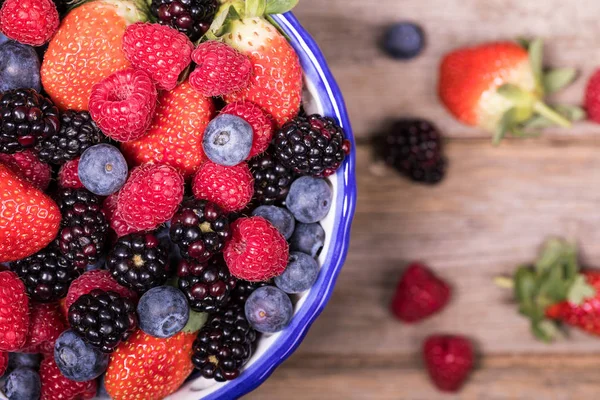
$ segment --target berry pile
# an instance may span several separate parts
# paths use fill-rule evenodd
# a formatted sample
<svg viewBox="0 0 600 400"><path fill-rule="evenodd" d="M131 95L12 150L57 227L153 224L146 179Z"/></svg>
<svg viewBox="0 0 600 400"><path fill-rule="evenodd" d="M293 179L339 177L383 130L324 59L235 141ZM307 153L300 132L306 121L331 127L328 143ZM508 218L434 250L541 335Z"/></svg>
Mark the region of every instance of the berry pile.
<svg viewBox="0 0 600 400"><path fill-rule="evenodd" d="M238 378L253 352L260 334L279 332L288 326L295 310L290 295L308 291L318 278L319 266L315 258L326 239L319 222L328 215L334 197L326 177L336 172L351 149L342 129L332 118L300 113L302 73L298 56L282 34L263 17L256 18L252 33L230 15L228 34L217 39L225 14L216 0L153 0L151 4L122 0L124 7L106 7L108 0L86 2L60 14L49 0L5 0L0 11L0 31L9 38L0 42L0 62L0 230L0 263L8 263L0 278L0 322L0 375L10 368L3 391L11 398L82 399L93 398L100 383L112 399L146 398L159 399L176 392L194 369L205 378L222 381ZM31 47L49 44L41 60ZM20 366L9 366L13 357Z"/></svg>

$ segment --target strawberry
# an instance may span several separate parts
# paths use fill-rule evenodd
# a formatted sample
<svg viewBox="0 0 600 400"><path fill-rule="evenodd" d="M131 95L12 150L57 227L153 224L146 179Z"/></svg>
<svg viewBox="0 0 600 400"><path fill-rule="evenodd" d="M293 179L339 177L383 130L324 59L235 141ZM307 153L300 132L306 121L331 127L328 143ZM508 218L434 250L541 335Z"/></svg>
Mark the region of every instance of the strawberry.
<svg viewBox="0 0 600 400"><path fill-rule="evenodd" d="M50 0L6 0L0 10L0 29L8 38L33 46L40 46L49 41L59 27L59 15L55 4Z"/></svg>
<svg viewBox="0 0 600 400"><path fill-rule="evenodd" d="M589 119L597 123L600 123L600 69L596 71L589 80L586 89L584 103L585 101L585 107L589 117Z"/></svg>
<svg viewBox="0 0 600 400"><path fill-rule="evenodd" d="M473 347L470 341L466 338L458 336L442 335L434 335L427 338L423 347L423 357L429 374L436 387L442 391L447 392L457 392L461 387L471 372L474 362L474 356Z"/></svg>
<svg viewBox="0 0 600 400"><path fill-rule="evenodd" d="M221 111L222 113L234 115L243 119L251 125L253 130L253 142L249 157L250 158L254 157L266 151L270 143L274 133L273 122L268 115L263 112L257 105L249 101L242 101L229 104Z"/></svg>
<svg viewBox="0 0 600 400"><path fill-rule="evenodd" d="M0 351L15 351L20 349L25 343L29 326L29 301L24 284L15 273L8 271L2 271L0 274Z"/></svg>
<svg viewBox="0 0 600 400"><path fill-rule="evenodd" d="M418 322L438 312L448 303L451 293L449 286L442 280L433 274L425 265L418 263L414 263L409 265L398 283L391 307L393 312L397 318L406 323Z"/></svg>
<svg viewBox="0 0 600 400"><path fill-rule="evenodd" d="M144 1L132 0L113 1L109 0L96 0L87 2L75 8L67 14L50 43L44 57L41 69L42 84L45 90L60 109L87 110L92 87L111 74L130 66L122 49L122 39L127 26L131 23L147 20L148 11Z"/></svg>
<svg viewBox="0 0 600 400"><path fill-rule="evenodd" d="M44 358L40 366L41 394L40 400L88 400L95 397L97 390L97 381L95 380L84 382L77 382L70 380L63 376L55 362L52 354Z"/></svg>
<svg viewBox="0 0 600 400"><path fill-rule="evenodd" d="M216 204L227 212L241 211L248 205L252 198L254 193L254 180L247 163L244 162L232 167L223 166L207 160L199 169L192 182L192 190L196 198L210 201Z"/></svg>
<svg viewBox="0 0 600 400"><path fill-rule="evenodd" d="M56 203L29 183L15 174L6 166L0 163L0 263L18 260L32 255L45 247L56 237L61 221L61 215Z"/></svg>
<svg viewBox="0 0 600 400"><path fill-rule="evenodd" d="M66 162L61 167L58 174L58 185L63 188L74 188L72 189L84 188L84 186L81 182L78 175L79 158Z"/></svg>
<svg viewBox="0 0 600 400"><path fill-rule="evenodd" d="M36 304L31 304L30 311L30 327L24 347L18 351L25 353L32 353L53 354L55 341L63 331L67 329L66 324L60 311L58 304L53 303L47 304Z"/></svg>
<svg viewBox="0 0 600 400"><path fill-rule="evenodd" d="M544 96L565 86L575 78L575 71L571 69L560 69L551 71L544 76L542 69L542 42L537 40L529 44L527 49L514 42L493 42L470 48L464 48L453 51L444 57L441 64L438 88L439 97L448 110L460 121L468 125L477 126L493 133L496 144L507 133L522 135L524 129L554 125L567 127L571 125L567 118L578 119L581 113L579 109L571 107L553 109L543 103ZM558 111L568 115L561 115Z"/></svg>
<svg viewBox="0 0 600 400"><path fill-rule="evenodd" d="M138 140L121 144L121 149L128 162L135 165L151 162L170 165L176 168L187 178L191 177L206 159L202 145L203 134L214 113L214 106L212 100L194 91L189 83L185 82L169 92L160 92L158 99L158 104L154 119L149 130L145 136Z"/></svg>
<svg viewBox="0 0 600 400"><path fill-rule="evenodd" d="M0 162L12 169L15 173L19 175L39 189L42 190L46 190L50 184L52 171L49 165L41 161L35 153L31 150L26 150L24 151L12 154L8 154L0 153Z"/></svg>
<svg viewBox="0 0 600 400"><path fill-rule="evenodd" d="M6 371L8 367L9 358L9 354L6 352L0 351L0 378L3 376Z"/></svg>

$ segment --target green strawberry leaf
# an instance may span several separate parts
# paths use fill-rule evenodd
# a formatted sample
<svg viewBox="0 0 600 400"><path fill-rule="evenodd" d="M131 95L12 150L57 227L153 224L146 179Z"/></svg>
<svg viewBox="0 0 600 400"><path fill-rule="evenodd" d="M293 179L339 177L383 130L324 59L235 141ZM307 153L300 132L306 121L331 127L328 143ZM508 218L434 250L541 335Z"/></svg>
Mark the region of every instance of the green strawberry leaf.
<svg viewBox="0 0 600 400"><path fill-rule="evenodd" d="M245 0L245 6L244 17L247 18L261 17L265 15L267 5L266 0Z"/></svg>
<svg viewBox="0 0 600 400"><path fill-rule="evenodd" d="M496 129L493 139L493 144L498 145L508 132L510 132L517 124L517 117L518 111L516 107L513 107L505 112L505 113L500 120Z"/></svg>
<svg viewBox="0 0 600 400"><path fill-rule="evenodd" d="M587 118L587 114L585 110L581 107L572 105L561 104L553 106L554 110L556 110L559 114L563 116L570 121L575 122L584 120Z"/></svg>
<svg viewBox="0 0 600 400"><path fill-rule="evenodd" d="M530 44L528 49L529 55L529 59L533 74L537 82L539 87L543 87L543 40L538 38L533 40Z"/></svg>
<svg viewBox="0 0 600 400"><path fill-rule="evenodd" d="M267 0L266 9L266 14L282 14L291 10L298 4L299 0Z"/></svg>
<svg viewBox="0 0 600 400"><path fill-rule="evenodd" d="M514 290L515 296L519 304L519 312L524 315L533 318L537 315L534 299L537 292L537 285L534 272L529 268L524 266L517 269L514 276Z"/></svg>
<svg viewBox="0 0 600 400"><path fill-rule="evenodd" d="M543 81L542 81L545 93L548 94L556 93L557 92L574 82L577 76L577 70L573 68L559 68L548 71L543 77Z"/></svg>
<svg viewBox="0 0 600 400"><path fill-rule="evenodd" d="M573 245L561 239L554 238L546 241L535 264L535 269L539 276L540 275L556 266L564 257L569 257L574 254L575 250Z"/></svg>
<svg viewBox="0 0 600 400"><path fill-rule="evenodd" d="M218 11L212 23L204 37L204 39L211 40L217 40L224 32L229 22L235 20L241 19L241 13L244 9L244 0L230 0L222 5Z"/></svg>
<svg viewBox="0 0 600 400"><path fill-rule="evenodd" d="M206 323L208 319L208 314L194 311L195 310L190 310L189 318L187 323L182 331L188 333L194 333L200 330Z"/></svg>
<svg viewBox="0 0 600 400"><path fill-rule="evenodd" d="M588 284L584 276L580 274L575 278L568 292L567 299L570 302L574 304L579 305L583 304L585 299L592 298L596 295L596 291L594 287Z"/></svg>
<svg viewBox="0 0 600 400"><path fill-rule="evenodd" d="M524 37L518 37L516 40L517 44L523 48L523 49L528 50L531 42L532 41Z"/></svg>
<svg viewBox="0 0 600 400"><path fill-rule="evenodd" d="M553 321L547 319L543 319L539 321L532 321L532 331L537 338L547 343L552 342L561 333L557 323Z"/></svg>

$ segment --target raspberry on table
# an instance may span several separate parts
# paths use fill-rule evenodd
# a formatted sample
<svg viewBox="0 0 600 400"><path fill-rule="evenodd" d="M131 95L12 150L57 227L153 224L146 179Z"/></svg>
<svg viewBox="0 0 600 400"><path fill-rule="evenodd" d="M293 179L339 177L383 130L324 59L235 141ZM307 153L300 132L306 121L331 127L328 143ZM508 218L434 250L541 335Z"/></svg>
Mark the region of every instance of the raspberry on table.
<svg viewBox="0 0 600 400"><path fill-rule="evenodd" d="M234 166L228 167L207 161L199 169L192 182L192 190L196 198L210 201L216 204L227 212L242 211L250 202L254 193L253 177L247 164L241 163Z"/></svg>
<svg viewBox="0 0 600 400"><path fill-rule="evenodd" d="M264 153L268 148L273 136L274 130L274 121L257 105L249 101L240 101L229 104L221 110L221 113L234 115L243 119L251 125L253 132L253 138L251 150L249 156L251 158Z"/></svg>
<svg viewBox="0 0 600 400"><path fill-rule="evenodd" d="M15 173L21 176L36 187L42 190L46 190L51 182L52 174L51 166L41 161L37 155L30 149L11 154L0 153L0 161Z"/></svg>
<svg viewBox="0 0 600 400"><path fill-rule="evenodd" d="M96 380L91 380L84 382L78 382L68 379L62 374L55 361L55 357L45 357L40 365L41 391L41 399L62 399L60 398L88 400L95 397L97 390L97 384Z"/></svg>
<svg viewBox="0 0 600 400"><path fill-rule="evenodd" d="M132 227L124 221L117 209L118 197L118 192L111 195L106 198L103 204L103 211L112 229L117 235L117 237L121 237L129 234L137 232L139 230Z"/></svg>
<svg viewBox="0 0 600 400"><path fill-rule="evenodd" d="M64 188L68 188L77 189L84 188L84 186L81 182L78 175L79 158L69 161L62 165L59 171L58 176L58 183L59 187Z"/></svg>
<svg viewBox="0 0 600 400"><path fill-rule="evenodd" d="M29 299L26 287L22 277L10 271L0 271L0 303L3 305L0 308L0 320L3 322L0 325L0 351L17 351L23 346L26 341L29 329Z"/></svg>
<svg viewBox="0 0 600 400"><path fill-rule="evenodd" d="M281 205L284 203L293 180L293 172L272 156L272 149L261 155L250 160L249 165L254 178L254 198L259 204L270 205Z"/></svg>
<svg viewBox="0 0 600 400"><path fill-rule="evenodd" d="M5 0L0 11L0 30L8 37L19 42L33 46L41 46L49 41L57 30L59 26L59 15L56 7L52 0Z"/></svg>

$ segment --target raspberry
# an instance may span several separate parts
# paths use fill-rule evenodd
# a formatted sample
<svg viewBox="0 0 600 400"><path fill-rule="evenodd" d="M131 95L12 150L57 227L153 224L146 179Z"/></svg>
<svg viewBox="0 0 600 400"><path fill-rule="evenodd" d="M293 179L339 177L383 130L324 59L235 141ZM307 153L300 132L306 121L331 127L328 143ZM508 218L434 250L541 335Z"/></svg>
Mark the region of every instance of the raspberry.
<svg viewBox="0 0 600 400"><path fill-rule="evenodd" d="M213 97L227 95L243 89L248 86L250 79L252 70L252 66L249 58L231 47L221 42L213 41L209 41L201 44L192 52L192 59L197 65L189 78L190 83L195 90L208 97Z"/></svg>
<svg viewBox="0 0 600 400"><path fill-rule="evenodd" d="M79 158L69 161L62 166L59 171L58 176L58 185L62 188L70 188L77 189L84 188L84 186L81 182L78 175Z"/></svg>
<svg viewBox="0 0 600 400"><path fill-rule="evenodd" d="M95 397L97 390L97 381L93 380L84 382L77 382L67 379L60 371L56 364L53 356L46 356L42 362L40 368L41 390L41 395L40 400L71 400L75 399L82 400L88 400Z"/></svg>
<svg viewBox="0 0 600 400"><path fill-rule="evenodd" d="M592 76L589 80L587 86L585 96L585 107L588 114L589 119L597 123L600 123L600 68Z"/></svg>
<svg viewBox="0 0 600 400"><path fill-rule="evenodd" d="M59 24L59 16L55 4L50 0L6 0L0 11L0 29L8 38L33 46L40 46L49 41L58 28Z"/></svg>
<svg viewBox="0 0 600 400"><path fill-rule="evenodd" d="M23 178L28 181L36 187L42 190L46 190L50 184L51 178L51 169L49 165L41 161L32 150L27 150L13 154L6 154L0 153L0 163L2 163L9 167L14 173L19 175Z"/></svg>
<svg viewBox="0 0 600 400"><path fill-rule="evenodd" d="M136 229L128 225L117 211L118 193L116 193L111 195L106 198L103 204L103 211L106 217L109 222L111 228L114 230L118 237L121 237L137 231Z"/></svg>
<svg viewBox="0 0 600 400"><path fill-rule="evenodd" d="M157 90L149 75L144 71L128 68L112 74L92 87L89 103L89 111L93 118L104 134L118 141L123 142L131 141L140 138L145 135L150 126L155 110L157 98Z"/></svg>
<svg viewBox="0 0 600 400"><path fill-rule="evenodd" d="M26 340L29 324L29 299L26 293L26 289L23 283L15 273L8 271L0 272L0 351L15 351L21 348Z"/></svg>
<svg viewBox="0 0 600 400"><path fill-rule="evenodd" d="M199 169L192 182L192 189L196 198L208 200L217 204L224 210L228 212L239 211L243 210L250 201L254 193L254 186L253 177L247 164L241 163L232 167L227 167L208 161L207 160Z"/></svg>
<svg viewBox="0 0 600 400"><path fill-rule="evenodd" d="M145 164L133 170L128 181L119 193L117 205L117 211L128 225L138 230L147 230L152 229L172 218L183 198L184 188L184 180L176 169L167 165Z"/></svg>
<svg viewBox="0 0 600 400"><path fill-rule="evenodd" d="M25 348L18 350L23 353L32 353L53 354L55 341L66 328L65 322L57 304L53 303L45 304L35 303L31 305L30 314L30 327L24 347Z"/></svg>
<svg viewBox="0 0 600 400"><path fill-rule="evenodd" d="M158 90L171 90L175 88L180 74L190 64L193 45L187 36L168 26L146 23L136 23L128 27L123 37L123 49L127 58L135 68L140 69L148 73L156 84Z"/></svg>
<svg viewBox="0 0 600 400"><path fill-rule="evenodd" d="M253 130L253 142L249 158L254 157L266 151L273 136L274 131L273 122L269 116L257 105L249 101L241 101L227 105L222 111L222 113L235 115L243 119L251 125Z"/></svg>
<svg viewBox="0 0 600 400"><path fill-rule="evenodd" d="M239 218L231 224L232 235L224 250L224 258L231 273L237 278L252 282L265 281L282 274L287 265L289 254L288 244L283 236L272 224L262 217Z"/></svg>
<svg viewBox="0 0 600 400"><path fill-rule="evenodd" d="M9 358L9 354L6 352L0 351L0 377L2 377L6 371L8 366Z"/></svg>

